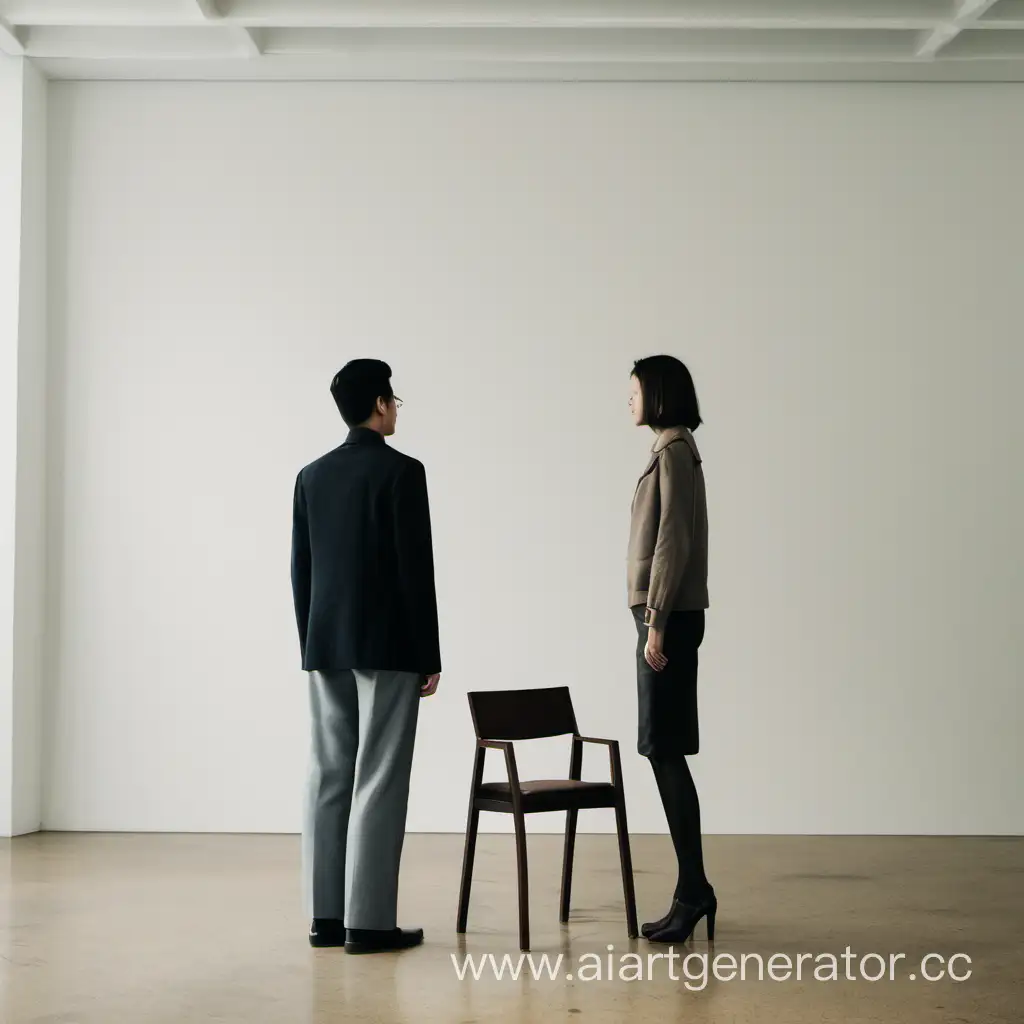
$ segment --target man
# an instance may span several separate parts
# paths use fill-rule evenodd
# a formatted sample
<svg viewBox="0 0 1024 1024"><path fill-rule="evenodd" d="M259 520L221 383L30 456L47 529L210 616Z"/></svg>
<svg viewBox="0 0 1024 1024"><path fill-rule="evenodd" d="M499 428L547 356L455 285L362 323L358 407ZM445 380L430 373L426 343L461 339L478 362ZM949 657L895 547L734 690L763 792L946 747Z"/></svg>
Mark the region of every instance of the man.
<svg viewBox="0 0 1024 1024"><path fill-rule="evenodd" d="M428 496L423 464L390 448L384 439L394 434L400 401L393 395L390 366L375 359L349 362L332 380L331 393L350 432L344 444L300 470L294 489L291 574L303 669L308 672L312 721L312 756L303 843L304 884L312 922L308 940L316 947L343 945L352 954L407 948L422 943L422 929L404 930L396 926L399 863L403 844L419 700L436 692L441 671Z"/></svg>

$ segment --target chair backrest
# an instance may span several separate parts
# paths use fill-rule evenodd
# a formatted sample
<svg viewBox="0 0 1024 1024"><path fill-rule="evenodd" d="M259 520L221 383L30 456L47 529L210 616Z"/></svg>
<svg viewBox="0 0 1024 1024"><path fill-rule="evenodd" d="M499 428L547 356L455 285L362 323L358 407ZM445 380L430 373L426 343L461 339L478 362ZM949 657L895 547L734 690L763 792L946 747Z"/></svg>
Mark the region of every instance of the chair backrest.
<svg viewBox="0 0 1024 1024"><path fill-rule="evenodd" d="M568 687L553 687L511 690L477 691L468 693L468 697L477 737L498 740L517 740L549 737L577 733L577 724Z"/></svg>

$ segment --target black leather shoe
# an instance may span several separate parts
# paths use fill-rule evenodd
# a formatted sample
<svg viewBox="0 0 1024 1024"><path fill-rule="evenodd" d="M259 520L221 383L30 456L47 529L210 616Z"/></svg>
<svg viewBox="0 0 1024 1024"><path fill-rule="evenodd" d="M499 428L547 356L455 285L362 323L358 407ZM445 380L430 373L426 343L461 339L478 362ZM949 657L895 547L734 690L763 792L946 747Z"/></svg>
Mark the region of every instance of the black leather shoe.
<svg viewBox="0 0 1024 1024"><path fill-rule="evenodd" d="M641 927L641 936L649 939L656 932L665 929L672 921L677 903L689 903L693 906L716 903L716 896L713 887L709 886L704 895L698 899L679 900L677 896L673 896L673 900L668 912L659 920L652 922L644 923Z"/></svg>
<svg viewBox="0 0 1024 1024"><path fill-rule="evenodd" d="M715 923L717 908L717 900L713 893L709 897L697 904L676 901L668 922L660 929L647 936L650 942L673 944L686 942L692 935L696 926L702 918L707 918L707 934L709 943L714 941Z"/></svg>
<svg viewBox="0 0 1024 1024"><path fill-rule="evenodd" d="M346 953L360 954L395 951L411 948L422 943L424 936L422 928L408 929L395 928L388 930L348 929L345 949Z"/></svg>
<svg viewBox="0 0 1024 1024"><path fill-rule="evenodd" d="M671 919L675 903L674 899L668 912L661 918L656 921L643 923L640 930L641 934L645 938L650 938L651 934L666 927Z"/></svg>
<svg viewBox="0 0 1024 1024"><path fill-rule="evenodd" d="M313 919L309 933L309 941L311 946L319 948L344 946L346 939L346 932L342 919Z"/></svg>

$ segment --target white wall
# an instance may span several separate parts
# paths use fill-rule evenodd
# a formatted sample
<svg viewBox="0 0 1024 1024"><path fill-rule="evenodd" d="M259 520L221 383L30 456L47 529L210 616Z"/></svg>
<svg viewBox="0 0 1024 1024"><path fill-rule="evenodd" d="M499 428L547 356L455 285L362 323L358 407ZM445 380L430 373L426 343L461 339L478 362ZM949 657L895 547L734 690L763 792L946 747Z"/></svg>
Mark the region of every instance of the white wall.
<svg viewBox="0 0 1024 1024"><path fill-rule="evenodd" d="M701 676L702 755L695 759L707 832L1021 833L1019 779L1022 562L1020 238L1024 237L1024 88L908 86L427 86L90 84L51 86L51 271L54 405L51 492L53 697L46 826L73 829L297 830L306 746L306 702L287 582L291 487L297 468L340 442L343 431L326 388L345 359L372 354L392 360L404 406L396 445L427 463L433 505L445 668L440 696L422 708L409 829L461 831L473 748L466 690L571 683L584 732L621 738L634 831L664 830L649 767L635 753L634 629L623 599L628 505L651 439L627 421L627 377L634 357L669 350L691 363L708 421L697 436L705 455L712 529L711 608ZM565 771L567 750L522 755L523 771ZM612 822L594 812L582 826L604 831Z"/></svg>
<svg viewBox="0 0 1024 1024"><path fill-rule="evenodd" d="M38 829L42 812L42 713L44 682L44 634L46 611L46 328L47 88L45 80L28 61L0 56L0 430L0 835L22 834Z"/></svg>

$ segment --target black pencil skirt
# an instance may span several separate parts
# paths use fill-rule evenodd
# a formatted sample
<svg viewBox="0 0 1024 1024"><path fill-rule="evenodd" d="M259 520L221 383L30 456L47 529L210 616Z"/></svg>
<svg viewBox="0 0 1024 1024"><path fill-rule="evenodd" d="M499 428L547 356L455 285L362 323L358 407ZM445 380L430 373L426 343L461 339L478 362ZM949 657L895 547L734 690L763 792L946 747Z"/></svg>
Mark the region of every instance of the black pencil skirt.
<svg viewBox="0 0 1024 1024"><path fill-rule="evenodd" d="M645 608L637 607L632 609L637 628L638 752L643 756L655 759L697 753L699 749L698 707L697 696L698 653L705 631L705 611L697 610L672 612L666 624L663 649L667 660L666 668L658 673L649 665L644 657L648 628L644 623Z"/></svg>

